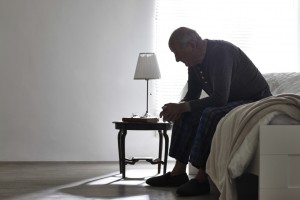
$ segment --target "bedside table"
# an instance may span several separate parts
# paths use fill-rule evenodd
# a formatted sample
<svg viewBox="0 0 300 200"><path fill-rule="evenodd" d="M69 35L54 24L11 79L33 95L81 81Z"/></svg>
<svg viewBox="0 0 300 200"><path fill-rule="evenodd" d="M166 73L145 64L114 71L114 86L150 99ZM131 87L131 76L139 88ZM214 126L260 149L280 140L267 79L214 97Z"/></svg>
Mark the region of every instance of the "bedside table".
<svg viewBox="0 0 300 200"><path fill-rule="evenodd" d="M260 127L259 151L260 155L259 190L259 200L281 200L285 199L292 200L298 200L300 196L300 147L299 143L300 139L300 125L264 125Z"/></svg>
<svg viewBox="0 0 300 200"><path fill-rule="evenodd" d="M161 165L164 165L164 169L163 171L164 175L166 173L168 154L169 142L169 138L167 134L167 131L171 129L172 125L169 123L160 122L154 123L132 122L113 122L115 125L115 129L119 130L118 135L118 141L119 161L120 173L122 174L122 178L126 177L125 173L125 168L126 164L131 164L133 165L140 160L144 160L152 164L157 164L158 166L158 173L160 173L161 169ZM127 133L128 130L141 130L146 131L153 130L157 130L159 134L159 149L158 158L154 159L150 157L134 157L131 159L127 159L125 156L125 140ZM163 138L164 140L164 144L165 150L164 154L164 158L162 161L162 159Z"/></svg>

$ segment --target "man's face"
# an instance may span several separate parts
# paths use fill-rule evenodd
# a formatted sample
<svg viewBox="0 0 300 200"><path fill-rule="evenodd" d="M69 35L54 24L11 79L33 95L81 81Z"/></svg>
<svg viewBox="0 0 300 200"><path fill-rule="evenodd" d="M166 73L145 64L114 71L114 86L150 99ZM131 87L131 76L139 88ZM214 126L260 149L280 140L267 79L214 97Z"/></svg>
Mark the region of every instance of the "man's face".
<svg viewBox="0 0 300 200"><path fill-rule="evenodd" d="M174 53L176 61L178 62L182 62L183 63L188 67L192 66L196 64L198 64L194 62L195 59L193 57L193 49L191 44L187 44L185 47L181 47L181 45L177 42L173 42L170 46L170 50Z"/></svg>

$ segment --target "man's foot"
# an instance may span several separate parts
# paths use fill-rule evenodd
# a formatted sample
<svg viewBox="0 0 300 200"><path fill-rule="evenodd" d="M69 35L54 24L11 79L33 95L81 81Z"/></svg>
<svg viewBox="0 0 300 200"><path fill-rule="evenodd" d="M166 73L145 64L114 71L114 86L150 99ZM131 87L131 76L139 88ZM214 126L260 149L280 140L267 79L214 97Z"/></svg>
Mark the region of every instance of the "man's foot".
<svg viewBox="0 0 300 200"><path fill-rule="evenodd" d="M176 193L180 196L196 196L200 195L207 194L210 192L210 188L209 181L207 180L203 182L200 183L197 179L191 179L190 181L184 184L177 189Z"/></svg>
<svg viewBox="0 0 300 200"><path fill-rule="evenodd" d="M171 172L169 172L165 174L160 176L150 178L146 180L146 183L151 186L158 187L177 187L183 184L184 184L189 181L188 175L185 173L179 175L173 176L172 177Z"/></svg>

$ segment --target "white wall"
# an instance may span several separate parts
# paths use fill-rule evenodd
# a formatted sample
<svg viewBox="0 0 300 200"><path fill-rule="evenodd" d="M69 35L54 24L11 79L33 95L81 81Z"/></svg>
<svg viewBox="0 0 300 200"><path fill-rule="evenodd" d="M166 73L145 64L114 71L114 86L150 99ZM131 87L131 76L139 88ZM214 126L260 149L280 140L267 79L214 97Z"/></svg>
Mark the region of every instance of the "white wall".
<svg viewBox="0 0 300 200"><path fill-rule="evenodd" d="M142 0L0 0L0 161L109 161L118 159L117 148L117 132L114 128L112 121L120 120L123 116L129 116L134 112L145 113L146 93L146 82L132 80L139 52L153 51L152 39L153 37L154 1ZM145 155L150 156L157 151L157 138L153 132L142 133L129 133L127 139L127 151L129 157L135 151L137 156ZM136 141L140 141L135 145L130 145Z"/></svg>

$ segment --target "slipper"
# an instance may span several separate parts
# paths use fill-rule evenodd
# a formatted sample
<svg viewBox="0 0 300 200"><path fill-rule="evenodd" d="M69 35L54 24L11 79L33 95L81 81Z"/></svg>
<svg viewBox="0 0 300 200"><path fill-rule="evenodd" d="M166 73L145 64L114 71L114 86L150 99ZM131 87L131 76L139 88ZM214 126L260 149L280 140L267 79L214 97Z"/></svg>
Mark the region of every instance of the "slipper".
<svg viewBox="0 0 300 200"><path fill-rule="evenodd" d="M150 178L146 180L146 183L151 186L158 187L177 187L189 181L188 175L185 173L179 175L173 176L171 176L171 172L169 172L165 174L160 176Z"/></svg>
<svg viewBox="0 0 300 200"><path fill-rule="evenodd" d="M176 192L178 196L196 196L200 195L207 194L210 192L210 188L209 181L207 180L201 183L196 179L191 179L191 180L178 188Z"/></svg>

